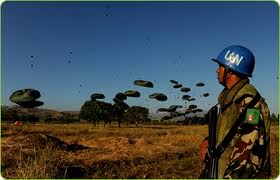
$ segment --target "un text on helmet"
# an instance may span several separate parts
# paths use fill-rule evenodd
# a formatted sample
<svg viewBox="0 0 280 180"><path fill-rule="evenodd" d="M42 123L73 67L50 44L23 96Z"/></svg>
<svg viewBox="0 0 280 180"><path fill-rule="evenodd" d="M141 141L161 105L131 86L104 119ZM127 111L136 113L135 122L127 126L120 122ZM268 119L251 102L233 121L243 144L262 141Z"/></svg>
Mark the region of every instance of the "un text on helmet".
<svg viewBox="0 0 280 180"><path fill-rule="evenodd" d="M234 52L230 52L230 50L228 50L225 56L225 59L230 62L230 63L235 64L238 66L242 60L243 58L243 56L241 56L238 54Z"/></svg>

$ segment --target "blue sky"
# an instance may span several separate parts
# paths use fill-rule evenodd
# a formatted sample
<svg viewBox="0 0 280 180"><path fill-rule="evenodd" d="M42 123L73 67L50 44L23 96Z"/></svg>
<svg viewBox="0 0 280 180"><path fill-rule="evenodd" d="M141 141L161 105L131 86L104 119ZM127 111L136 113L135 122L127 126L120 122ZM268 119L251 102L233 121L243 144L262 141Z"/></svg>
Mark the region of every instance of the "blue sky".
<svg viewBox="0 0 280 180"><path fill-rule="evenodd" d="M128 90L138 90L142 96L138 98L128 98L125 102L131 106L136 105L149 107L152 111L160 107L168 107L173 104L179 104L185 106L196 104L201 108L207 110L217 102L217 96L223 87L217 82L216 72L217 65L210 60L216 57L222 49L230 45L237 44L248 47L254 54L256 58L256 64L251 83L256 86L259 91L266 100L272 112L278 113L278 79L279 69L278 51L279 47L278 40L278 5L274 2L186 2L6 2L1 5L2 21L1 27L2 35L1 43L2 51L2 80L2 105L14 105L8 98L16 89L33 88L42 92L39 100L45 103L41 108L60 110L79 110L85 101L90 99L90 95L94 93L103 93L106 97L103 101L111 103L116 93ZM192 90L188 94L196 98L196 101L188 102L181 100L182 92L172 87L171 79L176 80ZM160 92L168 95L168 101L162 102L147 98L149 94ZM147 88L133 85L133 81L138 79L147 80L154 82L154 88ZM205 83L205 87L196 87L195 84L201 81ZM205 92L211 93L209 97L200 97Z"/></svg>

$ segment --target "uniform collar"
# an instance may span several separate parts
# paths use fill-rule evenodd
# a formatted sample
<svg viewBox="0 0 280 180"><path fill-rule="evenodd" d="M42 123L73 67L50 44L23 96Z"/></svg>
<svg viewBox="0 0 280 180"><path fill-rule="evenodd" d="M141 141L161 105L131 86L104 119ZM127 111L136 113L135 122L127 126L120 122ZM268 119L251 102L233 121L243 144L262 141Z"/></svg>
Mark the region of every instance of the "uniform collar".
<svg viewBox="0 0 280 180"><path fill-rule="evenodd" d="M239 80L238 82L233 85L230 89L224 88L222 92L220 94L218 98L218 101L221 107L222 108L226 106L231 103L232 103L233 100L235 96L238 92L245 84L249 83L249 79L246 78L246 79Z"/></svg>

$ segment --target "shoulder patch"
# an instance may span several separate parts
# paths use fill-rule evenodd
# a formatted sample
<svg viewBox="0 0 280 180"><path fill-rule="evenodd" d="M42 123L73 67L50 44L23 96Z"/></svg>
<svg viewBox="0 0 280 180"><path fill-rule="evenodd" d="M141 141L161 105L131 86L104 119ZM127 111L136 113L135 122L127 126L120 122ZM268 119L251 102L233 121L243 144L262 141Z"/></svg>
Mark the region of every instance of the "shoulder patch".
<svg viewBox="0 0 280 180"><path fill-rule="evenodd" d="M260 110L258 109L253 108L251 109L249 108L248 110L247 108L246 117L245 119L247 124L257 125L259 123L260 115Z"/></svg>

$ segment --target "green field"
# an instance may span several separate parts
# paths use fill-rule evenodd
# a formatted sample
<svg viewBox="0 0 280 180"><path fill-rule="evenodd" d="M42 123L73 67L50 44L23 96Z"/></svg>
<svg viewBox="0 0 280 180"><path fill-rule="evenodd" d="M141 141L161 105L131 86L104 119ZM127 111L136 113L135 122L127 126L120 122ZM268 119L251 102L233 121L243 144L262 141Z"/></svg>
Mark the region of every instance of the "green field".
<svg viewBox="0 0 280 180"><path fill-rule="evenodd" d="M200 142L207 136L207 126L193 125L186 126L166 125L159 125L147 124L137 128L134 126L124 126L118 129L115 124L111 127L104 127L101 125L94 127L90 124L86 123L62 124L25 124L22 126L16 126L12 124L2 123L1 154L2 160L1 164L2 176L5 178L185 178L189 179L198 177L203 167L203 163L198 160L198 150ZM271 131L272 175L275 179L278 175L279 163L279 135L278 126L272 126Z"/></svg>

